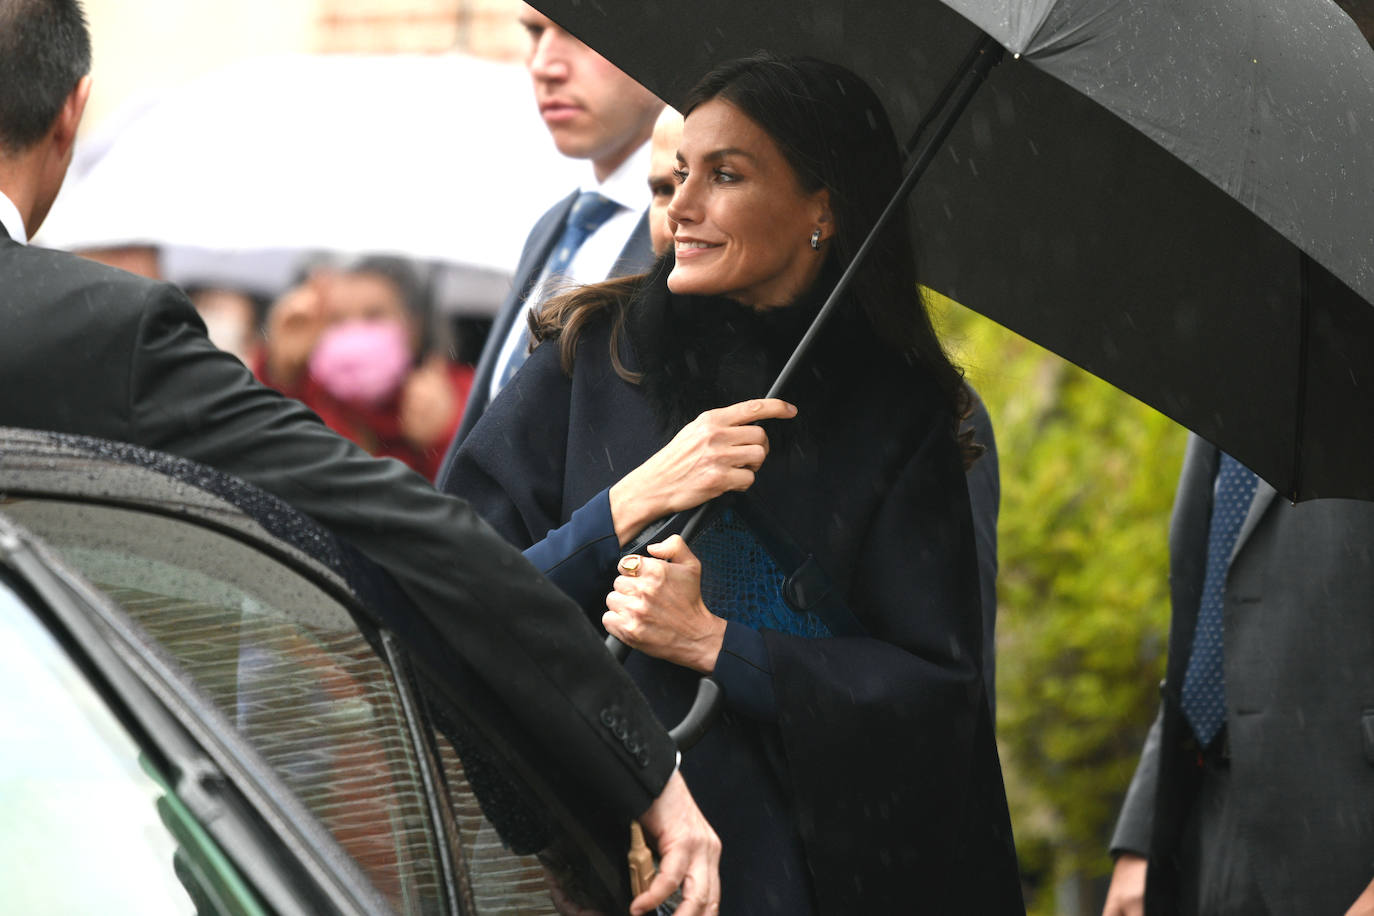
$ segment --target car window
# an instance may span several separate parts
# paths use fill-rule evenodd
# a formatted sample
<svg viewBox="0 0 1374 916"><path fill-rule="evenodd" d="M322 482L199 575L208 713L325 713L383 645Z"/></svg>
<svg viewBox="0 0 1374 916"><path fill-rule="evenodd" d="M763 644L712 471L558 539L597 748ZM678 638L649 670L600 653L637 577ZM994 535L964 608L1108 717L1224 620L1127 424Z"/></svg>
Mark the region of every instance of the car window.
<svg viewBox="0 0 1374 916"><path fill-rule="evenodd" d="M552 905L542 866L534 856L517 856L504 846L496 830L484 815L468 782L461 759L447 736L436 732L435 739L452 800L452 808L461 846L467 896L474 912L480 916L554 916L556 911Z"/></svg>
<svg viewBox="0 0 1374 916"><path fill-rule="evenodd" d="M140 766L139 747L47 629L35 618L25 602L0 577L0 765L0 874L6 913L99 913L111 916L188 916L198 911L175 872L180 848L158 811L172 803L156 779Z"/></svg>
<svg viewBox="0 0 1374 916"><path fill-rule="evenodd" d="M178 665L326 827L400 913L425 913L443 909L438 836L430 817L417 754L390 669L377 656L342 605L306 577L241 540L179 519L130 509L51 500L17 499L3 502L5 513L37 534L128 613L131 619Z"/></svg>

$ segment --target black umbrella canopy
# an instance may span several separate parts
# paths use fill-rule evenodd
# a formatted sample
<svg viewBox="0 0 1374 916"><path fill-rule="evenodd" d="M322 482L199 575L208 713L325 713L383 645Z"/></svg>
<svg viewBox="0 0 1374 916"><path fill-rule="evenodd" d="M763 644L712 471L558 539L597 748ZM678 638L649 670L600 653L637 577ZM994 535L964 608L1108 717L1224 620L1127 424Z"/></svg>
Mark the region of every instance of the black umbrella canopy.
<svg viewBox="0 0 1374 916"><path fill-rule="evenodd" d="M1093 0L698 0L686 8L659 0L534 0L533 4L672 104L714 64L758 50L813 55L846 64L869 80L887 104L899 135L914 128L983 29L1011 52L975 97L912 197L923 282L1047 347L1153 406L1235 455L1291 499L1374 496L1374 362L1374 52L1350 19L1328 0L1288 0L1277 9L1229 0L1124 3Z"/></svg>

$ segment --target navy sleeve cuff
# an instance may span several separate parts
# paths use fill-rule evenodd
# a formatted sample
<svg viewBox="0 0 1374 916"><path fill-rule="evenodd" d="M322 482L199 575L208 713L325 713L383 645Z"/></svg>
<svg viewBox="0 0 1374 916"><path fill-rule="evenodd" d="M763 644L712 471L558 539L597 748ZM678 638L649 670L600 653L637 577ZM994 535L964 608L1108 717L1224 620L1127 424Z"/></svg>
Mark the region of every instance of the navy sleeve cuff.
<svg viewBox="0 0 1374 916"><path fill-rule="evenodd" d="M777 720L777 709L766 643L761 633L739 623L727 621L722 648L717 660L713 676L724 692L726 700L731 709L760 721L773 722Z"/></svg>
<svg viewBox="0 0 1374 916"><path fill-rule="evenodd" d="M604 607L605 596L610 590L619 556L619 545L611 513L608 488L595 496L573 513L568 522L550 532L541 540L525 550L524 554L547 578L591 613Z"/></svg>

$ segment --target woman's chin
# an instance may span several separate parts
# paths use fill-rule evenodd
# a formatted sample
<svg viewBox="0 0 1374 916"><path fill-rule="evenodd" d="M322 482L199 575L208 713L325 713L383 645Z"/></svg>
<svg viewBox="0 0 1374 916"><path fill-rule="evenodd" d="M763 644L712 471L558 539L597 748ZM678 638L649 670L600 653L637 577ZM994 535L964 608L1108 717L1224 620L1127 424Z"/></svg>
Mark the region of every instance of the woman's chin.
<svg viewBox="0 0 1374 916"><path fill-rule="evenodd" d="M667 287L671 293L685 295L713 295L718 292L710 283L705 281L699 276L695 276L695 271L678 263L670 273L667 279Z"/></svg>

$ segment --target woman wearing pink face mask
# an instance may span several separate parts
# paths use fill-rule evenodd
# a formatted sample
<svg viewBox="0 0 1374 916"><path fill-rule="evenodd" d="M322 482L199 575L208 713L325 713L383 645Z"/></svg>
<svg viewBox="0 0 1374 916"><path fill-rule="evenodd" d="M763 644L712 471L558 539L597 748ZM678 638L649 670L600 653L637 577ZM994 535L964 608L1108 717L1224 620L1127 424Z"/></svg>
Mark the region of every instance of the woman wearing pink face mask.
<svg viewBox="0 0 1374 916"><path fill-rule="evenodd" d="M424 323L419 302L419 282L404 261L378 257L363 260L347 270L314 274L305 284L280 299L268 317L267 346L253 368L259 379L309 406L328 425L375 455L398 458L431 480L437 472L447 444L458 426L472 381L473 367L451 363L440 353L426 353Z"/></svg>

